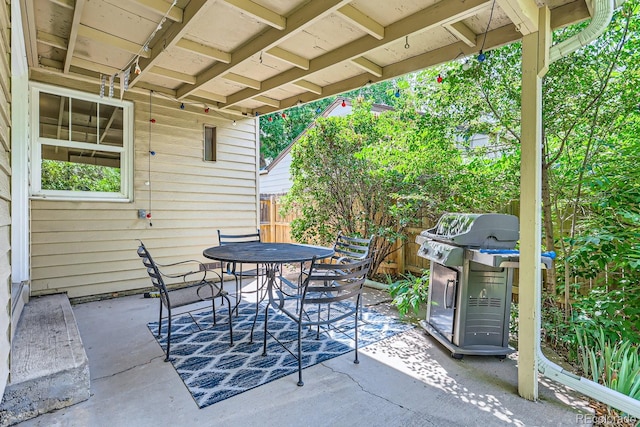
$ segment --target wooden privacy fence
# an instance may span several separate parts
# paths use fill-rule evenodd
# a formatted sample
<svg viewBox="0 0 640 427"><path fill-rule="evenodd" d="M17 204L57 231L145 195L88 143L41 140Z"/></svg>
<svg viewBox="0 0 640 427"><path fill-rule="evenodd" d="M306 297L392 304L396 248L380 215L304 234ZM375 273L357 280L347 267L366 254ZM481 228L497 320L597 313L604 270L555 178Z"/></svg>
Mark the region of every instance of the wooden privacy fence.
<svg viewBox="0 0 640 427"><path fill-rule="evenodd" d="M417 255L419 245L415 243L415 237L424 230L436 226L425 214L421 220L405 228L405 235L408 239L402 244L398 244L395 251L382 262L377 272L379 274L388 274L392 276L397 276L410 273L416 276L422 275L423 271L429 269L429 261ZM294 241L290 235L291 223L298 215L294 212L284 216L280 215L281 204L278 195L261 196L260 210L261 214L261 224L260 228L263 241L268 242L308 243ZM519 290L518 269L514 271L513 300L517 303ZM514 201L502 212L518 216L519 206L518 201Z"/></svg>
<svg viewBox="0 0 640 427"><path fill-rule="evenodd" d="M415 242L415 236L425 229L434 225L425 218L421 224L415 224L404 231L409 240L403 245L398 244L395 251L382 262L378 270L379 274L399 275L409 272L415 275L421 275L423 270L429 267L429 261L417 256L418 246ZM261 224L260 228L262 240L266 242L281 242L304 243L293 240L290 233L292 220L296 218L296 212L290 213L286 216L280 215L281 204L277 195L261 196L260 210L261 216Z"/></svg>

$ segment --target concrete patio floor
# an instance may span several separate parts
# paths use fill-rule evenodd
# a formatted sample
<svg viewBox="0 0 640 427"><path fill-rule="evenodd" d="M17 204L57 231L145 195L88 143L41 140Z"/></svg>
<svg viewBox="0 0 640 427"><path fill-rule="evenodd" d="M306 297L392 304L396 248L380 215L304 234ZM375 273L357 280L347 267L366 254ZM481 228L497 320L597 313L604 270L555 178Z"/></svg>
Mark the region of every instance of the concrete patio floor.
<svg viewBox="0 0 640 427"><path fill-rule="evenodd" d="M158 300L133 295L73 305L73 309L90 364L91 394L90 400L17 424L22 427L35 426L277 426L498 426L502 425L538 426L581 425L589 412L586 402L563 386L541 377L539 401L533 402L520 398L517 393L517 363L515 354L502 361L493 357L466 356L463 360L454 360L447 351L419 327L361 349L360 365L354 365L352 352L305 369L305 385L298 388L296 373L200 410L171 364L163 361L163 352L145 325L157 318ZM386 292L365 288L365 305L395 315Z"/></svg>

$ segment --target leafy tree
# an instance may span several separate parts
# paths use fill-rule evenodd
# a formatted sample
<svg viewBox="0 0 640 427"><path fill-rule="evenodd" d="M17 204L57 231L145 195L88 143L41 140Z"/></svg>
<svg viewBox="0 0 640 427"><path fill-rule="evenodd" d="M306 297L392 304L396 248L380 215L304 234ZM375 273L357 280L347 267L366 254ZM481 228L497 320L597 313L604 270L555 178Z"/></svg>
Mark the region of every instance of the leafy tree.
<svg viewBox="0 0 640 427"><path fill-rule="evenodd" d="M49 160L43 160L42 165L42 188L52 190L85 191L108 192L120 192L120 169L116 168L69 162L65 162Z"/></svg>
<svg viewBox="0 0 640 427"><path fill-rule="evenodd" d="M296 239L324 244L331 242L339 231L352 235L376 235L372 276L385 257L393 251L395 242L403 237L404 228L414 219L425 204L450 199L447 175L453 165L461 162L459 152L443 142L442 128L422 126L422 116L413 111L386 112L376 117L370 111L370 103L357 103L351 116L323 118L293 147L291 172L293 185L285 200L286 209L297 208L302 214L292 222L292 234ZM421 193L422 182L431 181L441 184L433 186L433 194L429 198Z"/></svg>

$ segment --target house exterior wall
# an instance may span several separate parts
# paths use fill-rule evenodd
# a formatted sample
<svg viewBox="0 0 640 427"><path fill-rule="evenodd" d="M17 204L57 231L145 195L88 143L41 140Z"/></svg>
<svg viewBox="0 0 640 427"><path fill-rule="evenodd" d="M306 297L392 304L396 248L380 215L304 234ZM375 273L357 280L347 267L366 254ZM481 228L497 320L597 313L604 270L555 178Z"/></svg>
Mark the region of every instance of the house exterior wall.
<svg viewBox="0 0 640 427"><path fill-rule="evenodd" d="M0 73L0 396L2 396L8 380L10 365L11 315L11 275L10 252L11 218L11 167L10 162L11 144L10 140L11 124L11 68L10 5L2 0L0 4Z"/></svg>
<svg viewBox="0 0 640 427"><path fill-rule="evenodd" d="M290 171L290 167L292 159L292 155L289 151L268 173L262 173L260 177L260 194L283 194L288 192L292 185Z"/></svg>
<svg viewBox="0 0 640 427"><path fill-rule="evenodd" d="M121 292L148 287L150 282L135 251L141 238L159 263L167 263L187 259L201 259L203 248L217 245L216 228L231 232L242 232L255 230L259 222L258 214L256 126L253 118L237 119L236 125L212 112L206 114L203 107L192 105L179 109L180 104L157 95L152 96L150 115L148 94L129 91L124 98L134 102L134 202L59 201L38 199L31 200L31 279L33 295L66 292L72 297ZM204 125L215 126L217 130L217 162L203 161ZM100 88L45 75L42 82L97 93ZM151 220L137 218L139 208L151 213ZM150 117L157 121L150 125Z"/></svg>

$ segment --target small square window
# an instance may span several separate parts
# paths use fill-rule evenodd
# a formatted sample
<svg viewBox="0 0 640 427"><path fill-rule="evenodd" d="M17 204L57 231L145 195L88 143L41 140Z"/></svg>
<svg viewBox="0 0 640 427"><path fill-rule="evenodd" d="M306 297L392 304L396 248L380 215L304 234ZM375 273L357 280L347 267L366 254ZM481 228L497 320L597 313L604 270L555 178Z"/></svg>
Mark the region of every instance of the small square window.
<svg viewBox="0 0 640 427"><path fill-rule="evenodd" d="M212 126L204 125L204 161L217 161L217 154L216 127Z"/></svg>

